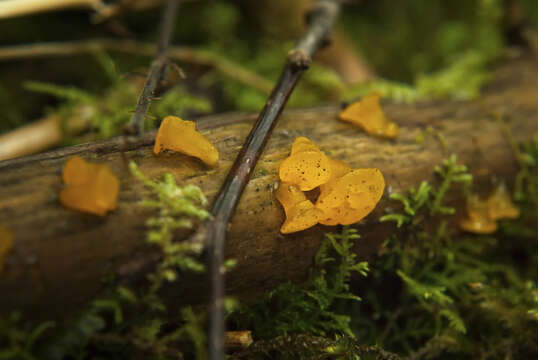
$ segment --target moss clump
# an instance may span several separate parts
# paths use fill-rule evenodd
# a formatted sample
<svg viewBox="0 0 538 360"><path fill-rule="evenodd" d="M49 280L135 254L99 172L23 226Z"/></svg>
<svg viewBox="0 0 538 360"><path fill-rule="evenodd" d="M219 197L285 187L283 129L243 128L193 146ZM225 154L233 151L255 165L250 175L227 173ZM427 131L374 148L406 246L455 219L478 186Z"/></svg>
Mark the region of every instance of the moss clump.
<svg viewBox="0 0 538 360"><path fill-rule="evenodd" d="M339 299L348 299L360 302L361 298L351 293L349 283L353 274L367 275L369 265L365 262L358 262L353 251L354 241L359 238L355 230L347 227L339 234L327 233L316 255L313 268L307 280L300 284L286 283L269 292L263 299L254 305L242 308L232 315L234 321L239 328L252 330L256 339L269 339L277 336L300 333L306 333L312 335L326 335L336 333L345 334L352 337L353 333L349 327L350 317L336 312L334 306Z"/></svg>
<svg viewBox="0 0 538 360"><path fill-rule="evenodd" d="M538 290L533 280L537 275L536 258L532 256L522 259L516 254L534 246L527 241L518 245L512 233L510 244L501 241L506 234L501 232L494 236L470 236L461 234L449 226L454 209L446 206L443 199L453 183L470 181L470 175L451 158L437 169L442 181L438 186L422 183L418 190L413 190L407 195L392 195L402 206L402 213L386 215L382 220L396 222L399 228L384 244L367 283L363 285L365 301L355 306L353 328L359 341L378 344L384 348L414 358L449 358L454 355L460 358L493 358L511 356L518 358L535 358L538 354L538 343L533 335L538 329L536 315ZM432 229L426 226L425 218L430 226L437 218L438 226Z"/></svg>

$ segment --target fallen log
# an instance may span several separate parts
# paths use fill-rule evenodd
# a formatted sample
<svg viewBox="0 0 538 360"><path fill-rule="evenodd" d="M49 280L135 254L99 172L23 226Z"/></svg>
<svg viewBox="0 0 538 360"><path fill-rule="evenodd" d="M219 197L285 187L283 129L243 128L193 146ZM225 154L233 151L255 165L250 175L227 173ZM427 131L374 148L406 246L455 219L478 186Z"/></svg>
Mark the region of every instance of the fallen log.
<svg viewBox="0 0 538 360"><path fill-rule="evenodd" d="M0 315L19 308L35 319L56 319L70 315L103 290L103 279L112 276L118 281L136 281L142 278L158 254L145 243L145 219L151 214L137 202L150 194L129 172L126 160L134 160L146 175L154 178L166 171L173 173L178 183L199 185L210 200L216 195L256 116L248 114L226 114L198 119L198 127L219 149L222 157L217 168L210 169L197 160L178 154L152 155L153 133L136 138L119 138L71 147L33 156L0 162L0 224L8 227L14 237L13 250L6 256L3 273L0 277ZM408 105L385 103L384 108L388 116L402 127L399 137L393 142L370 137L350 124L337 121L338 105L286 111L274 132L241 200L229 229L227 257L238 260L238 265L227 276L228 292L248 299L286 280L299 280L305 276L324 233L336 229L319 225L309 230L285 236L278 232L285 215L272 194L273 185L278 181L278 165L288 154L293 138L306 135L332 157L347 161L355 168L378 167L385 176L387 193L405 191L425 180L433 180L433 167L454 152L470 169L479 189L491 189L491 177L511 179L518 170L516 159L497 119L502 118L516 141L528 140L538 129L538 103L535 98L538 79L538 63L523 58L508 61L495 70L495 78L476 101L431 101ZM66 210L58 201L62 167L67 158L76 154L90 160L108 163L121 180L121 190L117 210L103 218ZM390 205L386 194L375 211L357 226L362 237L357 244L358 254L363 258L371 255L394 226L377 221ZM207 290L204 277L185 275L180 284L164 290L170 297L192 302L203 301ZM429 126L436 135L419 142L415 139Z"/></svg>

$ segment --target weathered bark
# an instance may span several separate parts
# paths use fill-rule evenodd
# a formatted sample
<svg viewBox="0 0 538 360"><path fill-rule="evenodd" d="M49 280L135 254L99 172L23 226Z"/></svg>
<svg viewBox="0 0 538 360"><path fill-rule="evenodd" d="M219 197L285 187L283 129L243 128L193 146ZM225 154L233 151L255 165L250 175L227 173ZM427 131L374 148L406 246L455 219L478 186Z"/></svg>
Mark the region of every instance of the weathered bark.
<svg viewBox="0 0 538 360"><path fill-rule="evenodd" d="M155 258L155 251L144 243L144 220L151 214L137 202L149 193L128 171L125 159L134 160L145 174L155 178L165 171L173 173L179 183L199 185L211 201L218 190L254 120L256 115L229 114L200 119L198 125L222 153L218 168L210 169L197 160L178 154L152 155L152 133L137 139L118 139L66 148L30 157L0 162L0 224L7 226L14 235L14 248L5 260L4 271L0 278L0 314L18 308L38 318L57 318L71 313L96 295L103 287L103 278L114 274L119 281L140 279ZM377 167L383 171L388 191L404 191L424 180L433 178L433 168L451 153L456 153L461 161L469 166L477 181L476 189L488 191L493 176L511 179L517 170L516 160L495 116L502 114L516 141L525 140L538 131L538 104L537 100L538 64L529 60L511 60L496 70L494 80L479 100L466 102L434 101L410 105L386 103L384 108L388 116L401 126L401 133L395 142L369 137L353 126L336 120L338 106L290 110L284 113L242 198L229 230L228 256L238 260L238 265L227 277L228 290L231 294L252 296L273 287L281 281L304 278L323 233L335 228L320 226L288 236L278 234L284 213L273 197L272 192L280 162L288 153L295 136L308 136L332 157L347 161L354 167ZM66 158L77 153L90 160L108 163L122 181L118 209L105 217L86 215L63 208L56 197L62 186L61 170ZM374 252L378 243L392 230L392 224L379 224L378 219L389 203L386 195L374 212L357 227L362 236L357 247L360 256L365 257ZM167 291L171 297L199 301L207 291L203 278L185 275L180 285ZM414 138L430 125L444 140L446 147L433 136L419 145Z"/></svg>

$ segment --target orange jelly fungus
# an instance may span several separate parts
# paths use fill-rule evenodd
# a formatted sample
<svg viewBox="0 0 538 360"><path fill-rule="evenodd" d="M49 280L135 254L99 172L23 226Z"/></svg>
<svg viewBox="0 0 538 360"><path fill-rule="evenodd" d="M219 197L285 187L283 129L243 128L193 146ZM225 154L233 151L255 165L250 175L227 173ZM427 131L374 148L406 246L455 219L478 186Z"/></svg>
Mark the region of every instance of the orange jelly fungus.
<svg viewBox="0 0 538 360"><path fill-rule="evenodd" d="M290 156L294 155L301 152L308 151L321 152L321 150L311 141L308 138L304 137L297 137L292 145L291 151L290 152Z"/></svg>
<svg viewBox="0 0 538 360"><path fill-rule="evenodd" d="M275 193L276 198L282 205L286 215L286 219L280 230L284 234L292 233L310 228L318 223L318 219L321 214L319 210L315 208L313 203L309 200L307 200L305 195L299 188L292 184L286 183L281 183Z"/></svg>
<svg viewBox="0 0 538 360"><path fill-rule="evenodd" d="M514 219L519 217L519 210L512 201L509 193L506 188L505 184L499 184L493 192L489 197L487 201L488 207L488 216L494 220L503 218Z"/></svg>
<svg viewBox="0 0 538 360"><path fill-rule="evenodd" d="M375 93L366 96L359 101L351 104L339 113L339 119L345 121L355 124L361 127L369 134L375 136L393 139L398 135L399 129L398 125L388 119L384 113L380 105L380 95Z"/></svg>
<svg viewBox="0 0 538 360"><path fill-rule="evenodd" d="M280 179L284 182L293 184L298 186L301 191L309 191L329 181L331 174L331 164L330 159L319 150L314 144L304 137L299 137L294 141L290 155L281 163L279 171Z"/></svg>
<svg viewBox="0 0 538 360"><path fill-rule="evenodd" d="M315 206L323 212L323 216L319 222L325 225L335 225L337 224L348 225L359 221L370 213L382 196L385 186L385 182L380 170L376 169L357 169L349 172L332 183L332 184L321 189L320 194Z"/></svg>
<svg viewBox="0 0 538 360"><path fill-rule="evenodd" d="M154 147L154 153L158 154L164 150L171 150L198 158L208 165L212 166L216 165L219 159L219 152L204 136L195 129L195 123L191 121L186 121L174 116L168 116L163 119L157 134Z"/></svg>
<svg viewBox="0 0 538 360"><path fill-rule="evenodd" d="M119 181L106 164L100 164L90 163L78 156L74 156L67 160L63 170L62 177L66 187L61 190L59 198L62 204L66 207L81 211L99 215L103 215L107 212L115 209L119 191Z"/></svg>
<svg viewBox="0 0 538 360"><path fill-rule="evenodd" d="M460 226L463 230L474 233L481 234L489 234L495 232L497 228L497 222L489 217L488 202L481 200L477 195L473 195L468 198L466 207L468 218L464 219L460 221Z"/></svg>
<svg viewBox="0 0 538 360"><path fill-rule="evenodd" d="M359 221L371 212L383 194L385 183L380 170L376 169L353 169L343 161L329 158L323 154L317 146L305 137L299 137L293 143L290 156L283 161L280 167L280 178L282 182L276 193L276 197L283 206L286 214L286 219L281 229L281 233L290 233L306 229L319 223L326 225L348 225ZM320 192L315 205L307 199L303 191L309 191L319 186Z"/></svg>
<svg viewBox="0 0 538 360"><path fill-rule="evenodd" d="M0 226L0 274L2 273L4 260L5 256L8 254L12 247L13 243L13 237L10 231L6 228L2 226Z"/></svg>
<svg viewBox="0 0 538 360"><path fill-rule="evenodd" d="M338 179L350 172L353 169L345 162L340 160L334 159L330 159L331 169L331 175L329 180L327 183L320 185L320 193L327 192L332 188L333 188L336 183Z"/></svg>

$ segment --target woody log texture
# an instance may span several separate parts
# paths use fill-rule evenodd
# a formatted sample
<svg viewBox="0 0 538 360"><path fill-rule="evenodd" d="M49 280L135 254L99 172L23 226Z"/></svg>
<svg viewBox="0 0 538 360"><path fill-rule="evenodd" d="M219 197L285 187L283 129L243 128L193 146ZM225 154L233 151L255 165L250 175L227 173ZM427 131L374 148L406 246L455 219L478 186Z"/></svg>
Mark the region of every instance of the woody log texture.
<svg viewBox="0 0 538 360"><path fill-rule="evenodd" d="M145 174L154 178L166 171L173 173L180 184L194 184L200 186L211 201L220 187L257 115L226 114L199 119L198 127L219 149L222 157L217 168L209 169L198 160L174 153L154 156L152 150L153 133L137 138L121 138L62 149L34 156L0 162L0 225L6 226L14 234L14 247L5 260L4 272L0 276L0 314L18 309L37 320L61 318L74 313L106 287L102 279L112 276L121 283L138 284L159 256L146 242L144 220L151 214L137 203L141 198L150 195L140 182L130 175L126 160L134 160ZM336 229L319 225L309 230L285 236L278 233L285 215L271 192L278 179L278 165L287 156L295 136L307 136L333 158L345 160L354 168L378 167L384 173L387 191L403 192L425 180L433 180L433 168L452 153L475 174L475 189L487 193L492 187L492 177L512 179L518 169L516 158L503 132L499 119L503 119L516 141L527 140L538 131L538 104L536 97L538 66L536 60L521 58L505 62L495 70L495 77L479 99L472 101L429 101L411 105L384 103L386 114L402 127L396 142L371 137L349 124L337 120L338 105L285 111L254 172L232 220L228 238L227 257L237 259L238 265L227 276L227 292L248 299L286 280L299 280L305 277L324 232ZM62 207L58 201L62 167L67 158L77 153L88 160L108 163L122 181L118 209L105 217L82 214ZM392 224L380 224L378 220L388 206L393 206L386 193L375 211L356 227L362 236L357 245L358 254L364 258L374 253L377 246L393 228ZM175 299L184 294L180 302L199 302L207 299L208 289L205 277L186 275L174 289L164 289ZM420 144L414 139L429 126L440 136L429 136ZM451 202L461 207L463 199L456 197ZM179 239L189 234L178 234Z"/></svg>

